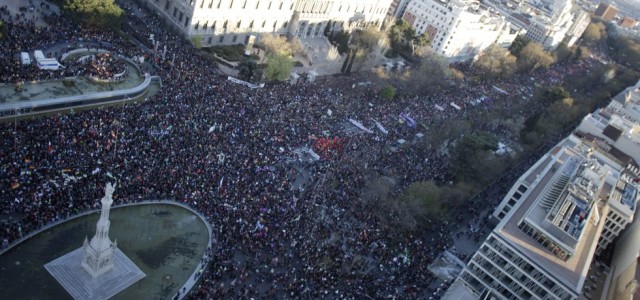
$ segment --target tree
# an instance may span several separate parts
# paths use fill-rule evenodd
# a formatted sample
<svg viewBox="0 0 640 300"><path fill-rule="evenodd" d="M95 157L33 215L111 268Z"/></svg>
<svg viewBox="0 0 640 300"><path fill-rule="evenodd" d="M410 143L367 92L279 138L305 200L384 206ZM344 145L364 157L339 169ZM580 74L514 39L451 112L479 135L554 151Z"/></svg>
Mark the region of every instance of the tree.
<svg viewBox="0 0 640 300"><path fill-rule="evenodd" d="M420 35L415 35L411 41L412 51L412 55L425 56L428 52L429 47L431 43L431 42L425 33Z"/></svg>
<svg viewBox="0 0 640 300"><path fill-rule="evenodd" d="M350 34L343 30L330 35L329 37L329 41L336 47L339 53L339 54L343 55L345 53L349 50L349 44Z"/></svg>
<svg viewBox="0 0 640 300"><path fill-rule="evenodd" d="M603 37L605 33L605 27L604 23L600 22L591 22L587 27L583 33L582 38L585 42L591 45L597 45L601 42Z"/></svg>
<svg viewBox="0 0 640 300"><path fill-rule="evenodd" d="M268 80L272 81L276 80L279 81L283 81L289 78L291 71L293 67L293 63L292 59L288 56L283 54L270 54L267 59L267 66L265 71L265 75Z"/></svg>
<svg viewBox="0 0 640 300"><path fill-rule="evenodd" d="M381 94L383 98L390 100L394 98L395 96L396 90L393 86L389 85L386 86L386 87L382 89Z"/></svg>
<svg viewBox="0 0 640 300"><path fill-rule="evenodd" d="M4 38L4 33L5 35L4 30L5 28L4 27L3 20L0 19L0 40L3 40Z"/></svg>
<svg viewBox="0 0 640 300"><path fill-rule="evenodd" d="M520 51L531 42L529 39L521 35L518 35L514 40L510 46L509 50L513 56L519 57Z"/></svg>
<svg viewBox="0 0 640 300"><path fill-rule="evenodd" d="M196 35L191 39L192 43L196 49L198 49L202 48L202 42L203 38L202 35Z"/></svg>
<svg viewBox="0 0 640 300"><path fill-rule="evenodd" d="M435 219L439 219L444 217L444 212L441 200L441 195L442 193L439 187L432 181L427 181L425 182L415 182L405 189L401 198L401 199L406 205L412 209L417 216Z"/></svg>
<svg viewBox="0 0 640 300"><path fill-rule="evenodd" d="M246 59L239 64L238 69L238 76L239 76L241 80L248 81L254 81L252 80L257 79L259 80L261 78L255 78L262 75L260 70L255 60L251 59Z"/></svg>
<svg viewBox="0 0 640 300"><path fill-rule="evenodd" d="M547 68L554 63L554 59L552 55L545 51L540 44L536 43L529 43L521 50L517 60L519 71L533 71L539 68Z"/></svg>
<svg viewBox="0 0 640 300"><path fill-rule="evenodd" d="M260 40L259 45L264 48L267 55L274 54L282 54L288 56L292 56L302 52L302 47L297 39L290 41L287 40L286 37L278 36L272 34L268 34L263 36Z"/></svg>
<svg viewBox="0 0 640 300"><path fill-rule="evenodd" d="M420 60L420 65L405 72L403 81L405 85L400 89L409 93L423 93L426 91L434 91L448 84L452 78L452 72L443 57L436 54L432 54Z"/></svg>
<svg viewBox="0 0 640 300"><path fill-rule="evenodd" d="M78 22L82 22L92 26L118 28L120 24L123 14L123 10L118 5L114 3L114 0L66 0L63 7L66 15Z"/></svg>
<svg viewBox="0 0 640 300"><path fill-rule="evenodd" d="M482 53L474 65L478 67L490 78L508 77L515 71L516 63L516 56L511 55L509 51L495 44L493 44Z"/></svg>

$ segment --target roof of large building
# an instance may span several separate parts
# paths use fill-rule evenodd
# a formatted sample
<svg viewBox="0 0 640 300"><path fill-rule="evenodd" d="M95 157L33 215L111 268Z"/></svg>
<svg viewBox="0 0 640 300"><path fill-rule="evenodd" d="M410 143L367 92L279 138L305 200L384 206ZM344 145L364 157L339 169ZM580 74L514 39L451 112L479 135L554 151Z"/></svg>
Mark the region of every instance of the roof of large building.
<svg viewBox="0 0 640 300"><path fill-rule="evenodd" d="M607 206L599 206L600 200L606 199L614 184L609 176L609 169L602 165L597 159L592 157L586 146L580 145L577 136L564 140L541 159L523 175L523 183L529 186L528 191L510 213L499 223L494 232L526 257L538 265L558 282L563 284L572 291L579 293L584 281L597 244L592 242L598 239L604 219L599 217L606 214ZM570 254L567 260L556 255L520 228L524 223L543 234L551 241Z"/></svg>

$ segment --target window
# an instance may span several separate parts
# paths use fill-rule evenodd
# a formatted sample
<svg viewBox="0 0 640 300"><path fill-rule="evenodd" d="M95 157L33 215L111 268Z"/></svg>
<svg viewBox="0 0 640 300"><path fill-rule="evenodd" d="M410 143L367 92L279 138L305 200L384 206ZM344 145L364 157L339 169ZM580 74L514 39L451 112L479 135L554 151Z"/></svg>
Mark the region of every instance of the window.
<svg viewBox="0 0 640 300"><path fill-rule="evenodd" d="M219 0L217 7L218 9L222 6L221 5L222 0Z"/></svg>
<svg viewBox="0 0 640 300"><path fill-rule="evenodd" d="M283 4L283 2L280 2L279 9L282 10Z"/></svg>
<svg viewBox="0 0 640 300"><path fill-rule="evenodd" d="M288 21L285 21L283 27L283 28L287 28L288 24Z"/></svg>
<svg viewBox="0 0 640 300"><path fill-rule="evenodd" d="M519 200L521 198L522 194L518 192L514 193L514 194L512 198L517 199L515 200ZM450 43L451 39L451 37L449 40Z"/></svg>
<svg viewBox="0 0 640 300"><path fill-rule="evenodd" d="M208 21L203 24L203 28L202 28L205 32L208 28Z"/></svg>
<svg viewBox="0 0 640 300"><path fill-rule="evenodd" d="M184 16L182 12L179 12L179 18L178 18L181 23L182 21Z"/></svg>
<svg viewBox="0 0 640 300"><path fill-rule="evenodd" d="M205 0L202 0L200 7L201 8L205 7L204 6L204 4Z"/></svg>
<svg viewBox="0 0 640 300"><path fill-rule="evenodd" d="M268 7L268 9L271 9L272 1L270 1Z"/></svg>
<svg viewBox="0 0 640 300"><path fill-rule="evenodd" d="M171 1L167 0L165 4L165 10L168 11L170 6L170 2Z"/></svg>
<svg viewBox="0 0 640 300"><path fill-rule="evenodd" d="M223 29L227 29L227 27L228 21L225 20L223 24Z"/></svg>
<svg viewBox="0 0 640 300"><path fill-rule="evenodd" d="M507 204L511 206L514 206L516 204L516 200L512 199L510 199Z"/></svg>
<svg viewBox="0 0 640 300"><path fill-rule="evenodd" d="M176 7L174 7L173 13L173 17L176 18L177 14L178 11Z"/></svg>
<svg viewBox="0 0 640 300"><path fill-rule="evenodd" d="M224 42L224 35L221 35L219 39L219 42L222 43Z"/></svg>
<svg viewBox="0 0 640 300"><path fill-rule="evenodd" d="M247 0L245 0L243 5L242 8L243 9L245 9L246 8Z"/></svg>
<svg viewBox="0 0 640 300"><path fill-rule="evenodd" d="M253 20L252 20L249 25L249 28L253 28L254 22Z"/></svg>
<svg viewBox="0 0 640 300"><path fill-rule="evenodd" d="M274 31L277 25L277 21L274 21L273 27Z"/></svg>
<svg viewBox="0 0 640 300"><path fill-rule="evenodd" d="M194 30L198 30L199 28L199 22L200 21L196 22L194 26Z"/></svg>
<svg viewBox="0 0 640 300"><path fill-rule="evenodd" d="M212 44L212 37L209 37L208 40L208 44Z"/></svg>
<svg viewBox="0 0 640 300"><path fill-rule="evenodd" d="M237 40L237 35L234 35L232 41L234 44Z"/></svg>
<svg viewBox="0 0 640 300"><path fill-rule="evenodd" d="M518 192L519 191L523 193L524 193L528 190L527 189L524 185L520 185L518 188Z"/></svg>
<svg viewBox="0 0 640 300"><path fill-rule="evenodd" d="M259 7L260 2L258 0L256 4L256 9L260 8Z"/></svg>
<svg viewBox="0 0 640 300"><path fill-rule="evenodd" d="M233 5L233 0L231 0L229 7L231 9Z"/></svg>
<svg viewBox="0 0 640 300"><path fill-rule="evenodd" d="M236 27L236 28L240 28L241 26L241 20L237 22Z"/></svg>
<svg viewBox="0 0 640 300"><path fill-rule="evenodd" d="M264 28L266 24L266 20L264 21L263 22L261 27Z"/></svg>
<svg viewBox="0 0 640 300"><path fill-rule="evenodd" d="M185 27L189 25L190 18L188 17L186 17L185 20L184 25Z"/></svg>

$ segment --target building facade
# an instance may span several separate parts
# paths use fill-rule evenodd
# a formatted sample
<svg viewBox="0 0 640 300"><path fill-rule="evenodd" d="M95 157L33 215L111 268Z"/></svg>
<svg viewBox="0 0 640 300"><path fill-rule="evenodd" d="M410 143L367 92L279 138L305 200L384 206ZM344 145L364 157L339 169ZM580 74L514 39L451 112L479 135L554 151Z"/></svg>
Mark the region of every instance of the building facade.
<svg viewBox="0 0 640 300"><path fill-rule="evenodd" d="M621 27L626 28L634 28L638 25L638 21L630 17L626 17L626 16L621 18L619 23Z"/></svg>
<svg viewBox="0 0 640 300"><path fill-rule="evenodd" d="M532 41L540 44L547 50L553 50L564 41L570 48L578 40L590 22L590 17L583 9L573 4L572 0L558 0L550 6L541 6L545 9L536 8L538 14L530 19L530 23L527 29L526 37Z"/></svg>
<svg viewBox="0 0 640 300"><path fill-rule="evenodd" d="M247 44L254 37L259 40L260 36L264 34L287 35L302 37L315 37L322 36L328 23L333 30L351 30L360 26L373 24L379 26L383 23L392 0L379 0L373 1L361 0L207 0L144 0L147 5L159 13L161 17L187 37L202 36L203 45L238 44Z"/></svg>
<svg viewBox="0 0 640 300"><path fill-rule="evenodd" d="M410 1L411 0L393 0L390 5L388 13L388 16L393 20L399 19L403 16Z"/></svg>
<svg viewBox="0 0 640 300"><path fill-rule="evenodd" d="M636 102L640 95L640 82L613 98L610 104L585 117L576 130L541 158L519 178L492 214L499 223L483 243L452 286L456 289L451 295L459 295L461 291L471 291L476 299L488 291L499 294L498 298L511 299L578 299L582 297L590 298L586 283L593 258L611 245L627 226L633 229L623 240L632 240L619 243L634 244L632 252L626 251L622 259L620 271L612 267L601 295L627 295L635 291L635 272L639 246L637 225L636 213L639 198L640 178L640 141L635 135L639 129L640 110ZM609 297L601 299L618 299Z"/></svg>
<svg viewBox="0 0 640 300"><path fill-rule="evenodd" d="M500 222L472 258L459 277L464 284L479 294L492 289L507 299L577 299L581 293L590 264L597 246L593 241L598 239L605 223L603 216L607 215L609 209L606 203L611 187L615 185L619 175L615 168L599 158L601 154L593 152L591 147L573 134L556 146L521 176L496 211Z"/></svg>
<svg viewBox="0 0 640 300"><path fill-rule="evenodd" d="M617 9L612 5L611 4L601 3L597 8L594 14L597 16L610 21L614 19L617 13Z"/></svg>
<svg viewBox="0 0 640 300"><path fill-rule="evenodd" d="M426 34L428 39L431 40L431 46L435 52L447 58L449 62L473 60L476 56L491 45L496 43L507 48L520 32L502 17L495 14L481 6L477 2L454 0L443 2L436 0L413 0L409 4L403 16L404 20L408 22L417 34Z"/></svg>

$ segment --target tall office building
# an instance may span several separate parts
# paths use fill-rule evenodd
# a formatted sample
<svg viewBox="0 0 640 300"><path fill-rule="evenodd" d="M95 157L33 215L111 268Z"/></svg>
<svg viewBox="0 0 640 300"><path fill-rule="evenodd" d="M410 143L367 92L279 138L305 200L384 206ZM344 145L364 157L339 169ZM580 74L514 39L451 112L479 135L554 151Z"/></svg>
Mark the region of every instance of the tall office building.
<svg viewBox="0 0 640 300"><path fill-rule="evenodd" d="M597 8L594 14L597 16L609 21L614 19L617 13L617 9L612 5L611 4L601 3Z"/></svg>
<svg viewBox="0 0 640 300"><path fill-rule="evenodd" d="M433 0L412 0L408 6L403 17L418 34L426 34L431 42L431 46L435 52L444 56L451 62L472 60L478 54L493 44L497 44L507 48L520 32L520 31L502 17L481 6L477 2L464 0L451 0L447 1Z"/></svg>
<svg viewBox="0 0 640 300"><path fill-rule="evenodd" d="M259 39L262 34L291 35L302 37L321 37L328 23L333 30L351 30L360 26L369 25L380 26L384 21L392 0L238 0L146 0L147 5L158 12L160 16L171 24L188 38L198 35L202 36L204 44L209 45L248 43L252 35Z"/></svg>
<svg viewBox="0 0 640 300"><path fill-rule="evenodd" d="M527 32L526 37L535 42L541 44L546 50L552 50L565 41L570 48L580 37L590 22L590 17L583 9L573 4L572 0L558 0L549 6L538 5L545 9L538 8L539 14L530 18L529 24L526 28Z"/></svg>
<svg viewBox="0 0 640 300"><path fill-rule="evenodd" d="M468 293L477 299L487 293L508 299L578 299L583 293L593 257L608 247L628 224L634 224L638 201L640 145L637 134L640 129L637 101L640 96L640 82L616 96L608 106L588 115L572 134L553 148L520 177L492 214L499 222L471 259L445 297L450 300L464 293ZM604 286L603 294L629 293L630 271L612 270L608 276L609 284ZM629 261L639 256L637 252L625 255L622 264L625 269L630 265Z"/></svg>

